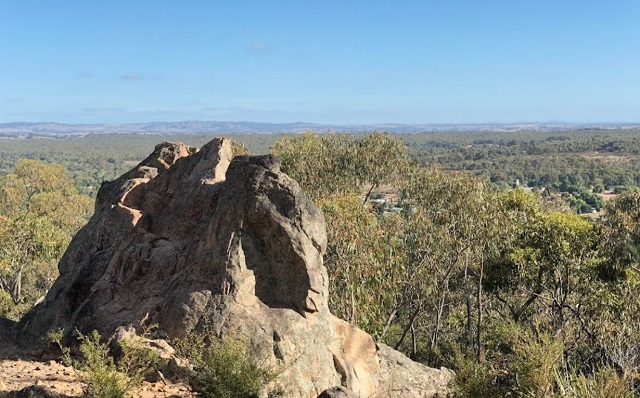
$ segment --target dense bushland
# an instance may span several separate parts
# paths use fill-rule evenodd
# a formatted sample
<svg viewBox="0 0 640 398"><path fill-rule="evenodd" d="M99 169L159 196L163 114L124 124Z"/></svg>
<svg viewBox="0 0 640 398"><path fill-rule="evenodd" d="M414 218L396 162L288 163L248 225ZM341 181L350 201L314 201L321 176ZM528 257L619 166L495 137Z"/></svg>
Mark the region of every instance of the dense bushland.
<svg viewBox="0 0 640 398"><path fill-rule="evenodd" d="M640 363L637 295L640 291L638 261L640 193L627 191L608 207L601 221L586 219L560 203L521 189L498 190L487 180L468 174L412 164L401 141L389 135L377 134L362 137L303 135L276 143L273 151L283 158L283 169L299 181L325 212L330 243L325 260L331 280L331 310L373 334L378 339L431 366L447 366L456 370L459 396L624 396L635 395ZM370 187L385 183L396 186L399 193L393 211L377 211L366 203ZM604 395L588 395L587 391L609 391Z"/></svg>
<svg viewBox="0 0 640 398"><path fill-rule="evenodd" d="M509 187L473 173L447 170L431 163L443 163L436 150L432 160L420 165L398 137L384 134L360 135L317 135L312 133L279 139L271 150L282 158L282 169L296 179L324 211L330 241L325 259L330 278L330 305L333 312L371 333L374 337L431 366L446 366L456 370L458 395L464 397L522 396L617 397L638 395L640 360L640 267L640 192L629 189L607 205L600 220L585 219L556 197ZM15 319L45 292L57 275L55 266L71 237L91 213L90 199L78 193L78 180L71 180L61 167L22 160L0 179L0 312ZM548 138L549 145L560 145L554 150L582 150L585 143ZM575 182L582 185L610 181L595 168L590 179ZM635 162L623 166L633 186ZM600 141L592 131L591 145ZM604 144L603 149L627 150ZM383 189L390 193L384 203ZM624 156L635 155L631 149Z"/></svg>

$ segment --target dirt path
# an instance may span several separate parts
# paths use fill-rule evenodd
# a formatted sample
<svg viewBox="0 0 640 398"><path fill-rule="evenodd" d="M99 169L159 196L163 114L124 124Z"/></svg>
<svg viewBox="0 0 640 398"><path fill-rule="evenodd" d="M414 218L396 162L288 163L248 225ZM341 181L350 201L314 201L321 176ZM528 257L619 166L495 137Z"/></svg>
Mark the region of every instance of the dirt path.
<svg viewBox="0 0 640 398"><path fill-rule="evenodd" d="M58 393L73 396L78 396L82 395L84 385L80 382L76 373L71 367L67 367L56 361L52 360L42 362L38 361L0 359L0 397L4 392L16 391L31 385L39 385L47 387ZM138 398L166 397L177 396L187 398L196 397L187 385L180 383L174 384L167 380L153 383L145 382L140 388L133 392L133 397Z"/></svg>

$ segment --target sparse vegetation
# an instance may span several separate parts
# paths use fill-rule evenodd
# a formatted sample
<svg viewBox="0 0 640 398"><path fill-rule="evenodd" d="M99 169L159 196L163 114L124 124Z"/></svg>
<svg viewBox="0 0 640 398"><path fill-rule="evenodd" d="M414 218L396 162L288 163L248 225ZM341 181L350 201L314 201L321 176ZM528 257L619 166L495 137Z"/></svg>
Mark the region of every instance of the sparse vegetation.
<svg viewBox="0 0 640 398"><path fill-rule="evenodd" d="M90 335L84 335L78 332L79 346L79 359L72 357L70 348L62 345L63 330L55 330L48 333L48 338L60 348L63 354L63 359L66 364L73 366L82 382L86 384L86 395L95 398L123 398L133 389L140 386L146 375L155 370L160 369L163 365L158 353L144 346L141 338L135 337L118 343L121 354L119 358L115 359L111 351L112 339L103 340L99 333L95 329Z"/></svg>
<svg viewBox="0 0 640 398"><path fill-rule="evenodd" d="M266 366L259 364L255 358L250 358L240 342L232 338L219 338L209 330L202 332L192 332L183 339L177 339L172 342L180 356L186 358L194 365L196 374L190 381L191 387L203 398L260 398L267 389L269 398L284 397L282 388L269 388L269 384L276 375L275 371Z"/></svg>
<svg viewBox="0 0 640 398"><path fill-rule="evenodd" d="M86 394L91 397L98 398L119 398L124 397L127 390L130 385L129 375L119 371L112 356L110 354L108 345L109 341L105 343L100 342L101 337L97 331L93 331L90 335L86 336L80 335L81 344L79 349L83 357L79 360L74 360L70 363L78 370L82 380L87 385Z"/></svg>

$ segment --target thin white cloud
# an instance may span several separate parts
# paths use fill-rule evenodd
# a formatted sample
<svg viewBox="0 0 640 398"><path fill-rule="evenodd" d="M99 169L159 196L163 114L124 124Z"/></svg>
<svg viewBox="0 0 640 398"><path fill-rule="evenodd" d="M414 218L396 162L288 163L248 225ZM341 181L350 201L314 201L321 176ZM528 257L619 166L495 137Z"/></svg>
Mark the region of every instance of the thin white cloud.
<svg viewBox="0 0 640 398"><path fill-rule="evenodd" d="M25 98L19 97L14 97L12 98L6 98L2 100L3 103L8 104L21 104L26 102Z"/></svg>
<svg viewBox="0 0 640 398"><path fill-rule="evenodd" d="M250 43L248 48L250 52L258 54L271 53L275 51L275 48L267 43L261 40L257 40Z"/></svg>
<svg viewBox="0 0 640 398"><path fill-rule="evenodd" d="M83 112L88 113L92 113L113 112L126 112L128 111L124 108L110 107L105 107L101 108L84 108L80 110Z"/></svg>
<svg viewBox="0 0 640 398"><path fill-rule="evenodd" d="M149 77L145 75L138 73L128 73L120 76L120 80L125 81L140 81L147 80Z"/></svg>

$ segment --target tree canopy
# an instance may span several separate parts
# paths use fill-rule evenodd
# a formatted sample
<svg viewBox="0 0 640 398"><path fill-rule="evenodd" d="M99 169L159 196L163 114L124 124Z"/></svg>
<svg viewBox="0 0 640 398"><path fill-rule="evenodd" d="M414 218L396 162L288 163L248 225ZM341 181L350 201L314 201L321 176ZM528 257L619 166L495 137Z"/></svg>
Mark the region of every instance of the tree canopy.
<svg viewBox="0 0 640 398"><path fill-rule="evenodd" d="M62 166L56 165L48 165L32 160L19 160L12 172L0 177L0 313L15 318L31 306L36 299L44 294L58 275L57 262L67 247L73 235L87 220L92 211L92 200L88 197L80 194Z"/></svg>

